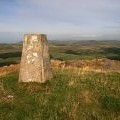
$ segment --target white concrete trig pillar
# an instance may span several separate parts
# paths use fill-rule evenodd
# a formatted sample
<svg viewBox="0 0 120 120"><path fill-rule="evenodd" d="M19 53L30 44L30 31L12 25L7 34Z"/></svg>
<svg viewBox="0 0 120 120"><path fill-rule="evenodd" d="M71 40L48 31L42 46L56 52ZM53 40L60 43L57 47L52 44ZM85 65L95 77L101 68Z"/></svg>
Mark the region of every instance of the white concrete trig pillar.
<svg viewBox="0 0 120 120"><path fill-rule="evenodd" d="M50 63L49 50L47 42L47 38L46 35L42 34L26 34L24 37L23 47L21 61L20 65L19 82L35 82L44 83L46 81L51 79L52 78L52 74L51 67Z"/></svg>

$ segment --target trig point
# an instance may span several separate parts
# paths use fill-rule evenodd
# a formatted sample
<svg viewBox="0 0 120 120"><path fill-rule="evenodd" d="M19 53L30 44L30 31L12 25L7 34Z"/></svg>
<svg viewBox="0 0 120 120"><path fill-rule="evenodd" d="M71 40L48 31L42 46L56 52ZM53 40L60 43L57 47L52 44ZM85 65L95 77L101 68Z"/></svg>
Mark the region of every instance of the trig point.
<svg viewBox="0 0 120 120"><path fill-rule="evenodd" d="M19 82L35 82L44 83L46 81L51 79L52 77L52 73L50 63L49 51L47 43L47 39L46 35L42 34L26 34L24 37L23 47L21 60L20 69L19 78Z"/></svg>

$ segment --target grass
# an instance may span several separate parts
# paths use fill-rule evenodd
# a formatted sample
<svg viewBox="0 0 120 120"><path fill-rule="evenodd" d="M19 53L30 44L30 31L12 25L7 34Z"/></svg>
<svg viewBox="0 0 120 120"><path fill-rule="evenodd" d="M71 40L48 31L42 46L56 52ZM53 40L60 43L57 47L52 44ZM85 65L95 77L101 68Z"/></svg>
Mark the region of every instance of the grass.
<svg viewBox="0 0 120 120"><path fill-rule="evenodd" d="M101 103L103 108L108 110L119 111L120 111L120 102L117 98L110 96L103 96L100 100Z"/></svg>
<svg viewBox="0 0 120 120"><path fill-rule="evenodd" d="M120 116L120 87L119 89L120 83L120 74L116 73L111 74L95 73L91 72L80 74L66 69L62 70L58 69L56 71L56 68L53 72L54 76L52 80L47 82L43 84L35 83L18 83L18 72L11 73L9 74L5 77L0 78L1 80L1 110L0 108L1 114L1 120L119 120Z"/></svg>

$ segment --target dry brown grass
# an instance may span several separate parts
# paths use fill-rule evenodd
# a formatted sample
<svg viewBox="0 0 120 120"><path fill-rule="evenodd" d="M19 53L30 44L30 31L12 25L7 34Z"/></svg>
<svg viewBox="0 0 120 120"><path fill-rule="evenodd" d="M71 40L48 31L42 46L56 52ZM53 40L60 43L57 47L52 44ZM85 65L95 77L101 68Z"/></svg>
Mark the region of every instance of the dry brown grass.
<svg viewBox="0 0 120 120"><path fill-rule="evenodd" d="M95 59L93 60L76 60L78 61L74 60L65 61L55 60L51 60L52 69L53 68L68 69L74 70L72 71L74 72L81 73L94 71L95 72L116 72L120 73L120 61L111 60L107 59ZM4 76L9 73L11 72L18 71L19 71L19 66L21 65L17 64L15 65L5 66L0 68L0 76Z"/></svg>
<svg viewBox="0 0 120 120"><path fill-rule="evenodd" d="M79 71L80 73L84 72L88 72L92 71L97 72L118 72L119 74L120 70L120 61L105 59L95 59L91 60L71 60L67 61L53 60L51 61L52 67L64 69L64 68L67 69L73 69L73 71Z"/></svg>
<svg viewBox="0 0 120 120"><path fill-rule="evenodd" d="M8 66L0 67L0 76L4 76L9 73L12 72L20 70L19 69L19 64L15 64L17 65L12 65Z"/></svg>

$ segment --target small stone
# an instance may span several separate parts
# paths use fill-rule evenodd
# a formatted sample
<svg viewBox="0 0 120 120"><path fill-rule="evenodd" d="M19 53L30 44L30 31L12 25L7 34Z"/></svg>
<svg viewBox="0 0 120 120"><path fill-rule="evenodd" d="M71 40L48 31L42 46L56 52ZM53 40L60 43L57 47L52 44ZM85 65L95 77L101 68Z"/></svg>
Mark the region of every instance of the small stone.
<svg viewBox="0 0 120 120"><path fill-rule="evenodd" d="M15 97L11 95L9 95L8 94L7 98L11 99Z"/></svg>

